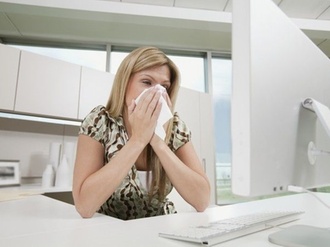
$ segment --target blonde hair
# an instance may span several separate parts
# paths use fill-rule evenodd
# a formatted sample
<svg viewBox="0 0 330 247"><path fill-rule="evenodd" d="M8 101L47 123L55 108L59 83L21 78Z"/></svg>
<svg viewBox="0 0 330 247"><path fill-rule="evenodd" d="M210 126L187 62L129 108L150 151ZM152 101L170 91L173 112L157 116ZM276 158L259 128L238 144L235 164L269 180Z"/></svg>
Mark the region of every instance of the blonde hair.
<svg viewBox="0 0 330 247"><path fill-rule="evenodd" d="M120 65L116 74L110 96L106 106L106 109L112 117L116 118L123 115L125 107L125 97L128 84L132 75L143 70L164 65L168 66L170 73L170 80L171 84L167 91L172 103L172 113L175 106L177 95L180 85L180 75L177 67L160 49L153 47L141 47L134 50L129 54L125 58ZM157 193L160 200L164 200L166 191L166 186L169 182L165 172L157 156L149 144L147 145L144 151L146 155L147 170L152 171L152 179L150 191L150 200L153 195L153 191L157 189ZM167 128L165 141L168 143L170 139L173 122L171 121ZM150 179L148 175L146 179Z"/></svg>

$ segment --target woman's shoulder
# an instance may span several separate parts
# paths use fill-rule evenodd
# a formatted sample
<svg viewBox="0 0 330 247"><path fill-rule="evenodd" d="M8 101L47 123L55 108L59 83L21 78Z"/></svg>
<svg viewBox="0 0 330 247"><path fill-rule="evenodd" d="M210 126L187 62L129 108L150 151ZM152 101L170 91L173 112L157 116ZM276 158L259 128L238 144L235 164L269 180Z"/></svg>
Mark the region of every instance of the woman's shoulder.
<svg viewBox="0 0 330 247"><path fill-rule="evenodd" d="M185 122L181 119L178 113L179 112L174 112L173 117L173 124L175 128L179 129L184 132L188 132L189 133L190 131L188 127Z"/></svg>
<svg viewBox="0 0 330 247"><path fill-rule="evenodd" d="M104 106L102 105L98 105L90 111L90 113L85 117L84 121L88 120L86 121L90 122L91 121L95 124L102 122L111 122L116 123L117 121L117 119L111 116Z"/></svg>
<svg viewBox="0 0 330 247"><path fill-rule="evenodd" d="M84 119L80 127L79 134L84 134L93 137L98 140L100 140L108 131L109 133L109 128L112 129L118 129L118 126L122 125L122 121L121 118L115 118L111 116L110 115L104 106L100 105L98 105L90 111L90 112Z"/></svg>
<svg viewBox="0 0 330 247"><path fill-rule="evenodd" d="M191 132L190 130L184 121L180 118L178 113L176 111L173 115L173 125L171 137L169 147L170 145L171 150L175 151L185 144L191 140Z"/></svg>
<svg viewBox="0 0 330 247"><path fill-rule="evenodd" d="M101 105L97 105L99 106L94 107L87 116L92 114L93 115L107 115L107 112L105 106Z"/></svg>

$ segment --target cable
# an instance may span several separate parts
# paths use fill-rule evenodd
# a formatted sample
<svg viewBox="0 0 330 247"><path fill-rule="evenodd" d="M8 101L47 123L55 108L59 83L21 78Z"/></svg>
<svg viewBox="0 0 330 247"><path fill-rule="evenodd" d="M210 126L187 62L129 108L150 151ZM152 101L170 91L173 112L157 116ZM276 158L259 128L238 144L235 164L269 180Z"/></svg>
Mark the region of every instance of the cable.
<svg viewBox="0 0 330 247"><path fill-rule="evenodd" d="M330 205L329 205L323 201L320 197L315 194L315 193L303 188L302 187L289 185L288 187L288 191L293 192L302 193L300 192L305 192L311 195L315 198L322 204L329 209L330 209Z"/></svg>

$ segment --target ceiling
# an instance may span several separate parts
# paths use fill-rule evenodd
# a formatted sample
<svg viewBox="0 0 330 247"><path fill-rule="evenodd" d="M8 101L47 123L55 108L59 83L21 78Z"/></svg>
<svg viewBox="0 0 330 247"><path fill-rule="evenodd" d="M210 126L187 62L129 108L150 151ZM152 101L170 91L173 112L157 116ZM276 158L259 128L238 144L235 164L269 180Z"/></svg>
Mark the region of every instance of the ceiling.
<svg viewBox="0 0 330 247"><path fill-rule="evenodd" d="M328 20L330 19L330 0L272 0L280 9L290 17L299 18L317 19ZM189 8L210 10L219 11L232 12L232 0L102 0L104 1L108 1L128 3L132 3L165 6L183 8Z"/></svg>
<svg viewBox="0 0 330 247"><path fill-rule="evenodd" d="M103 45L107 43L132 45L147 44L155 44L159 46L187 49L210 50L230 52L231 48L231 22L232 0L86 0L82 1L76 0L69 1L65 0L0 0L0 38L3 43L14 41L25 41L70 42L74 43ZM330 0L272 0L276 5L300 27L312 40L322 50L330 57Z"/></svg>

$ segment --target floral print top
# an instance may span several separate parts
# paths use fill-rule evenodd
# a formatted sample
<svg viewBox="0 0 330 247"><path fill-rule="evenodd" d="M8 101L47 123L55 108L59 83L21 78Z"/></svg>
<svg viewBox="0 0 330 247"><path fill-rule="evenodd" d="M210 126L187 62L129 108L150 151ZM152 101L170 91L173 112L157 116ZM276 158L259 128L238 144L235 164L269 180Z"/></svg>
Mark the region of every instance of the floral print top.
<svg viewBox="0 0 330 247"><path fill-rule="evenodd" d="M160 201L157 196L153 196L150 201L148 191L143 187L138 175L135 165L133 165L129 172L115 192L108 198L97 212L125 220L134 219L172 213L176 212L173 203L167 200ZM114 118L109 115L104 106L97 106L86 116L81 125L79 133L89 136L102 144L105 148L104 159L106 165L110 160L125 144L128 140L128 136L124 125L122 117ZM173 119L173 127L168 147L174 152L191 139L191 135L190 131L185 124L175 112ZM172 184L166 187L166 195L168 195L172 189Z"/></svg>

